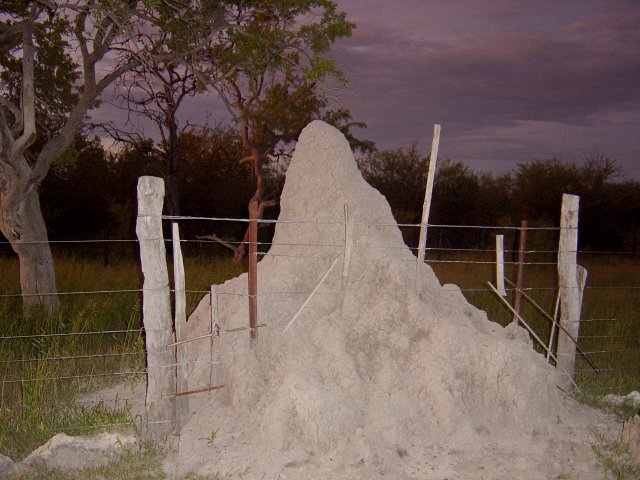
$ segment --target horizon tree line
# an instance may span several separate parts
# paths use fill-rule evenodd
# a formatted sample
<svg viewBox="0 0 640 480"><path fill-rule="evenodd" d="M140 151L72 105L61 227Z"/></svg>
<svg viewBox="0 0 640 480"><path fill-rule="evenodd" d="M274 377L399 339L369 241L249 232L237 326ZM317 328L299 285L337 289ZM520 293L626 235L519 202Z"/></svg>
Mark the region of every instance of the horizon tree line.
<svg viewBox="0 0 640 480"><path fill-rule="evenodd" d="M640 237L640 182L624 179L614 159L594 149L580 164L554 158L518 164L512 171L498 175L475 172L461 162L450 160L441 161L436 172L430 225L478 225L496 227L492 229L455 229L431 226L427 247L438 249L489 248L500 227L514 227L526 218L532 227L553 227L558 225L562 193L573 193L581 196L579 237L581 250L638 253ZM116 152L107 152L97 137L89 138L78 135L61 160L55 164L40 188L45 220L51 237L56 240L134 239L136 208L135 188L138 177L147 174L165 177L167 166L162 151L149 138L128 143ZM183 214L191 216L246 218L247 200L256 192L251 166L237 161L246 150L234 124L214 126L194 126L180 133L177 140L177 152L182 160L177 180ZM370 149L357 155L357 162L364 178L387 198L397 223L416 224L420 222L429 157L418 153L416 145L403 149L376 151L369 145ZM279 198L284 182L285 159L270 156L264 166L265 198ZM231 243L241 244L244 233L242 224L220 223L215 226L216 235ZM212 233L210 223L190 223L184 224L185 236L192 238ZM403 237L410 248L418 247L418 228L402 227ZM538 248L554 248L555 236L530 237ZM278 205L267 213L267 218L278 218ZM269 241L270 229L260 233L265 241Z"/></svg>

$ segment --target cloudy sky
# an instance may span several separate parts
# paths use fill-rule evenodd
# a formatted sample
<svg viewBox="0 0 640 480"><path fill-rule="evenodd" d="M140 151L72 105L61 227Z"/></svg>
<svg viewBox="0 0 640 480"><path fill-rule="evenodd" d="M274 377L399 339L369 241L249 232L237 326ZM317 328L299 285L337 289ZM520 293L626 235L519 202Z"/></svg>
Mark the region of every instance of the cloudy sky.
<svg viewBox="0 0 640 480"><path fill-rule="evenodd" d="M595 149L617 160L628 178L640 180L640 0L335 0L357 26L352 38L340 41L334 48L335 57L351 82L346 88L328 90L336 104L349 107L355 119L369 124L359 135L375 141L380 148L408 148L417 140L421 153L429 153L434 122L442 125L439 157L465 162L473 171L501 173L512 170L518 163L555 157L580 162ZM194 123L215 122L225 118L224 107L212 97L187 100L181 112L182 121ZM97 121L109 119L118 114L106 105L92 113ZM152 127L146 127L146 134L155 137Z"/></svg>
<svg viewBox="0 0 640 480"><path fill-rule="evenodd" d="M337 100L350 108L355 118L369 124L361 136L371 138L382 148L408 147L417 139L421 151L426 153L430 147L433 123L442 124L440 157L463 161L476 171L504 172L513 168L517 163L557 156L580 161L595 148L615 158L631 178L640 179L640 2L636 0L413 0L337 0L338 4L358 26L353 36L337 45L336 56L351 82L346 90L336 93Z"/></svg>

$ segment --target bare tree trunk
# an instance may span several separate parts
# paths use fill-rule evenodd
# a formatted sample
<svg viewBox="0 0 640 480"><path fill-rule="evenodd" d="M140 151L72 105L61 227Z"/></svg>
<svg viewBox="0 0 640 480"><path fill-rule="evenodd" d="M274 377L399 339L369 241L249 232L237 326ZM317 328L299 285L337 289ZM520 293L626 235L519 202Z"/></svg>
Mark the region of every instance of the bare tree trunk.
<svg viewBox="0 0 640 480"><path fill-rule="evenodd" d="M79 92L77 100L70 108L57 132L44 143L36 155L28 161L25 154L34 143L37 135L35 73L36 48L33 37L36 24L46 8L43 2L27 2L29 10L23 21L15 21L13 34L22 36L22 73L19 103L15 103L4 91L0 95L0 180L0 229L19 257L24 316L29 316L36 305L43 305L50 316L58 311L59 305L55 282L55 271L46 229L40 206L38 187L45 178L50 167L69 146L88 112L101 92L120 76L139 64L135 60L104 71L98 81L96 67L113 47L114 40L119 34L119 28L109 16L93 21L89 18L92 14L92 6L77 12L72 30L81 58L82 73L76 86ZM89 29L98 33L94 35L85 35ZM67 6L60 15L64 16Z"/></svg>
<svg viewBox="0 0 640 480"><path fill-rule="evenodd" d="M175 116L176 112L174 108L167 116L167 120L169 129L168 142L165 161L166 161L166 178L167 192L166 201L167 213L170 215L180 215L180 202L179 181L178 177L179 165L178 140L178 129Z"/></svg>
<svg viewBox="0 0 640 480"><path fill-rule="evenodd" d="M258 147L252 144L249 137L249 123L246 110L241 117L241 138L243 146L250 151L250 154L241 159L239 163L250 163L253 175L256 182L256 189L249 203L249 210L254 201L257 205L257 218L258 222L262 218L265 208L276 206L279 201L274 199L268 200L263 200L265 186L265 182L262 159L267 152L260 153ZM233 262L237 264L241 263L246 253L247 244L248 246L250 226L246 230L242 241L235 250ZM242 108L243 104L242 97L239 88L235 86L237 93L238 105Z"/></svg>
<svg viewBox="0 0 640 480"><path fill-rule="evenodd" d="M23 310L25 317L29 317L37 306L42 305L49 316L58 312L59 305L55 280L55 271L45 223L42 215L37 187L30 174L30 170L18 172L10 167L8 163L0 162L0 230L10 243L19 258L21 288L23 296Z"/></svg>

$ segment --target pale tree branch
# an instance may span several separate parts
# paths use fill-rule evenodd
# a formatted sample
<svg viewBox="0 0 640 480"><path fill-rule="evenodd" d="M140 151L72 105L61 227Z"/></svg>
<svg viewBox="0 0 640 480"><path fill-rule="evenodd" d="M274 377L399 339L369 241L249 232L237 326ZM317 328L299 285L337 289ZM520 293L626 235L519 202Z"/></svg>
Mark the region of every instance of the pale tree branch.
<svg viewBox="0 0 640 480"><path fill-rule="evenodd" d="M89 131L93 131L96 129L100 129L107 133L116 142L122 144L136 144L146 139L138 132L127 131L116 126L114 122L112 122L92 123L87 125Z"/></svg>
<svg viewBox="0 0 640 480"><path fill-rule="evenodd" d="M35 20L39 14L38 8L33 3L31 10L29 19L25 25L22 34L22 46L23 50L22 65L22 90L21 95L23 127L22 133L11 146L10 157L17 158L35 141L36 135L35 106L34 65L35 49L33 41L33 31Z"/></svg>
<svg viewBox="0 0 640 480"><path fill-rule="evenodd" d="M14 122L10 128L11 132L15 134L22 131L23 120L22 113L19 107L12 102L4 96L0 96L0 106L5 107L11 113L14 118ZM8 126L8 122L6 125ZM6 117L5 120L6 123Z"/></svg>
<svg viewBox="0 0 640 480"><path fill-rule="evenodd" d="M0 45L2 45L9 42L9 38L15 35L22 33L27 26L28 26L29 20L23 20L23 21L10 24L4 23L0 25Z"/></svg>
<svg viewBox="0 0 640 480"><path fill-rule="evenodd" d="M13 137L9 128L7 122L4 110L0 107L0 152L5 153L5 152L13 142Z"/></svg>
<svg viewBox="0 0 640 480"><path fill-rule="evenodd" d="M74 33L78 42L78 43L83 60L83 67L85 66L86 60L89 56L89 53L86 40L84 36L85 26L87 16L85 12L82 12L77 15L74 29Z"/></svg>
<svg viewBox="0 0 640 480"><path fill-rule="evenodd" d="M104 90L106 88L118 78L128 71L140 65L139 61L135 60L129 62L122 65L103 77L98 83L96 87L97 93L98 94L102 93Z"/></svg>
<svg viewBox="0 0 640 480"><path fill-rule="evenodd" d="M101 61L108 50L105 45L98 43L98 49L95 43L93 52L89 52L84 35L84 26L86 22L86 14L82 11L76 20L75 35L78 40L83 59L83 89L78 101L70 113L64 125L58 134L47 142L41 150L33 166L33 175L37 182L42 181L51 165L64 151L71 143L87 113L94 105L96 99L104 89L124 73L139 64L136 60L121 65L103 77L100 81L96 83L96 65Z"/></svg>

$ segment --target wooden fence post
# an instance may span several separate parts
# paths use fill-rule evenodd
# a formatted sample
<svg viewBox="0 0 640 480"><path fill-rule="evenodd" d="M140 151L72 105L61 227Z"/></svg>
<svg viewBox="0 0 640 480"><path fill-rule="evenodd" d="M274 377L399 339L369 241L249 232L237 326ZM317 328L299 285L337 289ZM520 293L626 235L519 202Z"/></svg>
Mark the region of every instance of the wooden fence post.
<svg viewBox="0 0 640 480"><path fill-rule="evenodd" d="M181 243L178 223L172 222L172 231L173 263L174 289L174 321L177 347L176 348L176 394L180 392L184 392L188 390L188 384L186 358L186 345L179 343L186 339L186 300L185 275L183 257L181 249ZM180 419L188 414L188 397L184 396L176 400L176 410L178 419L177 426L180 427Z"/></svg>
<svg viewBox="0 0 640 480"><path fill-rule="evenodd" d="M210 288L210 365L210 385L213 386L218 384L218 363L220 360L221 342L220 333L220 321L218 311L218 290L216 285L211 285Z"/></svg>
<svg viewBox="0 0 640 480"><path fill-rule="evenodd" d="M516 287L514 299L514 309L515 313L512 321L519 325L518 317L520 310L522 295L522 290L524 283L524 268L526 244L526 236L528 224L527 220L522 220L521 223L519 233L519 246L517 270Z"/></svg>
<svg viewBox="0 0 640 480"><path fill-rule="evenodd" d="M346 203L344 206L345 230L345 247L343 261L342 284L343 290L346 285L347 280L350 266L351 257L351 253L353 246L353 225L351 221L348 205Z"/></svg>
<svg viewBox="0 0 640 480"><path fill-rule="evenodd" d="M562 330L558 332L557 355L558 364L569 378L565 379L563 387L568 390L572 387L575 370L575 360L576 346L569 336L578 339L579 333L582 296L579 277L583 277L583 281L586 280L586 275L579 275L577 261L579 196L567 194L563 194L561 213L558 261L559 292L560 300L560 323L569 335Z"/></svg>
<svg viewBox="0 0 640 480"><path fill-rule="evenodd" d="M145 331L147 358L147 390L146 395L147 423L148 432L154 437L160 439L175 430L176 420L175 398L176 388L175 366L176 360L174 348L169 346L173 341L173 332L170 305L170 294L161 216L164 196L164 184L161 178L144 176L139 179L137 188L138 202L138 213L136 231L139 241L142 272L144 277L143 288L143 323Z"/></svg>
<svg viewBox="0 0 640 480"><path fill-rule="evenodd" d="M427 181L421 221L420 234L418 250L418 263L424 263L426 247L427 233L427 226L429 217L435 174L441 128L440 124L434 124L433 136L432 143Z"/></svg>

